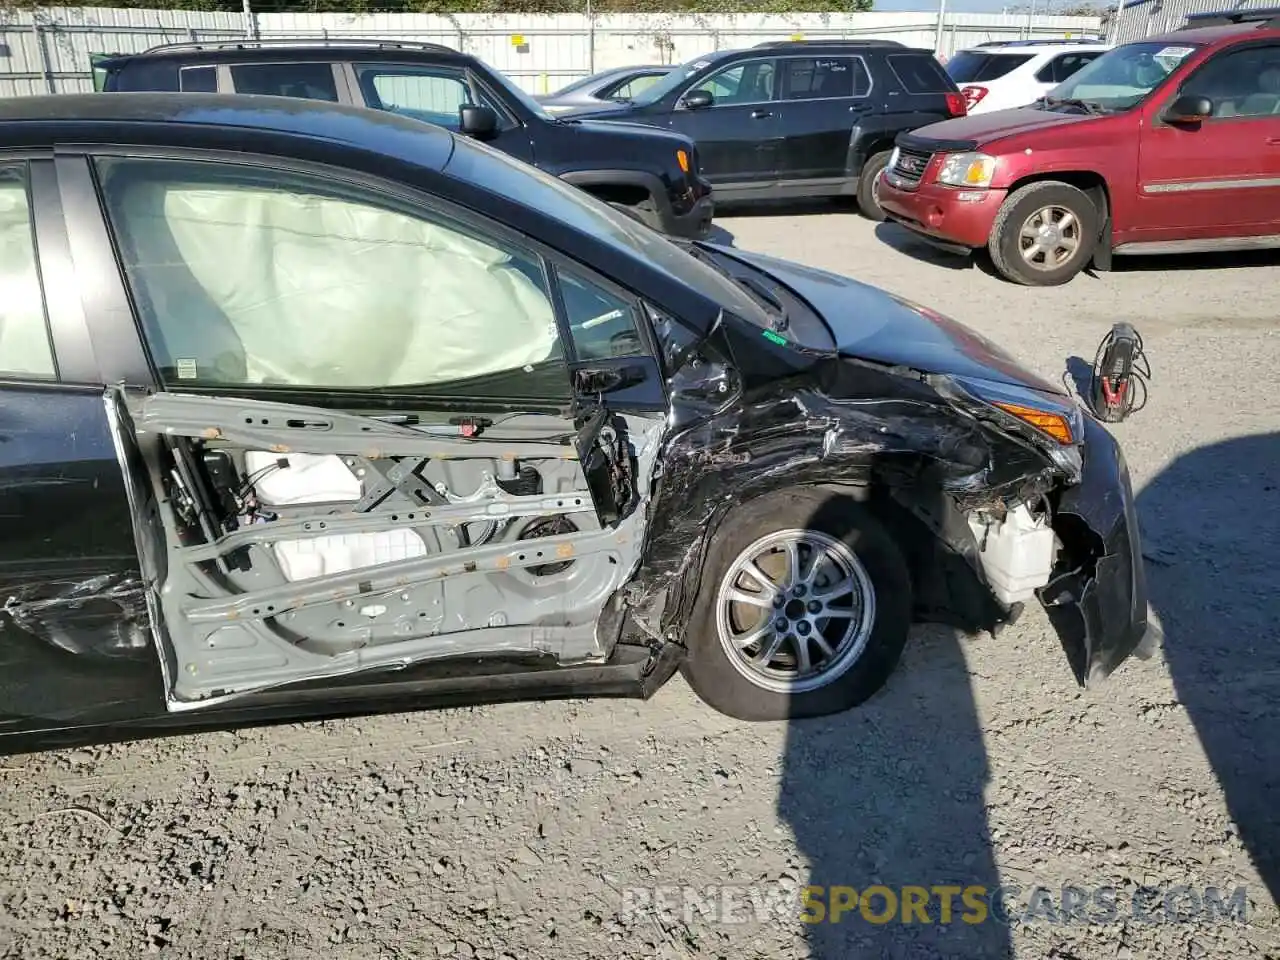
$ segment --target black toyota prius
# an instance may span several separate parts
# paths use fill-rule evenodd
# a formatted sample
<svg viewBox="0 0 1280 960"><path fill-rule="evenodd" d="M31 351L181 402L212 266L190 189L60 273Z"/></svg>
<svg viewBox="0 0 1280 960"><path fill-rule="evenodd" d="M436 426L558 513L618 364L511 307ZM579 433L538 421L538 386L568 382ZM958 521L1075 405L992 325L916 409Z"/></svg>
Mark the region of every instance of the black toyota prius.
<svg viewBox="0 0 1280 960"><path fill-rule="evenodd" d="M1153 643L1130 482L1117 443L1068 396L977 335L933 311L830 273L705 243L674 243L564 183L468 139L388 114L290 99L190 94L18 98L0 104L0 601L0 730L9 749L277 720L516 698L649 694L679 669L708 704L736 717L765 720L843 711L875 693L895 668L912 623L931 619L978 631L1013 620L1033 598L1045 606L1068 658L1063 678L1090 684Z"/></svg>

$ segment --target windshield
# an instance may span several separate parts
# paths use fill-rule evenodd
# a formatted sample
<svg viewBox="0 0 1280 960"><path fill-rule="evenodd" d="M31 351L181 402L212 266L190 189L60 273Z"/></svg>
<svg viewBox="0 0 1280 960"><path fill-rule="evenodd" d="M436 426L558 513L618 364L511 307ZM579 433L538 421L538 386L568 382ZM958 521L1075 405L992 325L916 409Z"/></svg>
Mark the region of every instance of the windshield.
<svg viewBox="0 0 1280 960"><path fill-rule="evenodd" d="M1094 60L1048 93L1049 100L1073 99L1087 102L1109 110L1129 109L1144 99L1189 55L1195 51L1196 45L1161 42L1138 42L1117 47Z"/></svg>
<svg viewBox="0 0 1280 960"><path fill-rule="evenodd" d="M541 170L471 139L456 137L454 151L444 168L445 172L468 181L516 203L536 209L605 244L628 251L741 318L766 328L774 324L761 305L737 284L654 231L593 196Z"/></svg>
<svg viewBox="0 0 1280 960"><path fill-rule="evenodd" d="M632 98L632 102L642 106L657 102L682 85L689 79L709 67L722 55L708 54L689 61L673 69L663 77Z"/></svg>
<svg viewBox="0 0 1280 960"><path fill-rule="evenodd" d="M550 122L556 122L555 118L538 102L527 92L515 84L501 71L490 70L485 73L485 79L499 86L513 98L538 118Z"/></svg>

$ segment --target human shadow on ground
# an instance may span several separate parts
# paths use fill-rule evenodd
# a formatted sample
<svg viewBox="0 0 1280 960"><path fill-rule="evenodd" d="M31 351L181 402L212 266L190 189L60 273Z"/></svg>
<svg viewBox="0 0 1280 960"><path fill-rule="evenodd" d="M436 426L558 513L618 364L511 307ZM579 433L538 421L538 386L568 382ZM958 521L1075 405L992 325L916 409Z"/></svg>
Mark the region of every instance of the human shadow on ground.
<svg viewBox="0 0 1280 960"><path fill-rule="evenodd" d="M1198 448L1174 460L1140 491L1138 501L1151 603L1163 625L1165 658L1180 702L1188 712L1218 781L1239 836L1274 901L1280 899L1280 432L1231 439Z"/></svg>
<svg viewBox="0 0 1280 960"><path fill-rule="evenodd" d="M979 886L991 897L1000 886L983 794L990 770L960 637L954 628L932 625L914 628L902 662L882 691L855 710L822 718L789 722L778 803L779 818L792 831L809 871L799 884L818 888L823 917L805 927L811 955L816 960L848 960L950 956L999 960L1012 955L1009 924L995 915L974 923L978 915L970 910L967 921L960 890ZM862 897L871 886L879 886L865 914L857 905L833 922L831 909L838 895L832 888L853 888ZM929 890L928 922L903 922L903 896L906 886ZM836 500L817 508L810 529L832 529L822 512L839 509ZM953 887L950 917L943 915L937 887ZM811 909L801 915L811 922L818 914Z"/></svg>

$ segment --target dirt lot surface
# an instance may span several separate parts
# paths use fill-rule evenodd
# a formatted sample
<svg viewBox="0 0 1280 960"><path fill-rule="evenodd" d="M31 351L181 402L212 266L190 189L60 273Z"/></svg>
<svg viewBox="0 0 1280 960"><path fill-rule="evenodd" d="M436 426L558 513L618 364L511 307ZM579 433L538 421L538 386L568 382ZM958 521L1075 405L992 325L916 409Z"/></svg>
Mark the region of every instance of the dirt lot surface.
<svg viewBox="0 0 1280 960"><path fill-rule="evenodd" d="M833 210L723 219L736 245L851 274L942 310L1000 341L1045 375L1059 378L1070 355L1088 359L1113 320L1133 320L1144 335L1156 375L1149 407L1116 429L1129 458L1146 535L1153 604L1166 631L1165 649L1149 662L1129 661L1104 689L1080 692L1039 609L995 638L921 629L887 689L859 711L823 721L761 726L730 721L700 704L678 678L648 703L608 701L511 705L222 733L0 759L0 957L380 958L861 957L1179 958L1280 956L1280 923L1263 878L1280 890L1280 256L1159 261L1045 290L1022 289L913 246L900 231ZM801 924L798 903L781 899L799 883L861 890L879 882L899 896L905 886L1008 887L1004 917L965 923L958 893L950 923L939 923L941 894L929 894L930 923L870 922L855 908L834 923ZM1246 887L1247 923L1230 919L1238 886ZM1095 888L1115 887L1113 915Z"/></svg>

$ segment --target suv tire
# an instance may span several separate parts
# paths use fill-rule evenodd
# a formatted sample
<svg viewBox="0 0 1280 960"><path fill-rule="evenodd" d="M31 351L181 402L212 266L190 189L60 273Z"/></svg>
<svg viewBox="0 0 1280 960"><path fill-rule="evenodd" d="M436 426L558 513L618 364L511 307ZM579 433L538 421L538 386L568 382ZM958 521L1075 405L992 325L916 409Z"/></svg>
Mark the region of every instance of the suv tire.
<svg viewBox="0 0 1280 960"><path fill-rule="evenodd" d="M730 716L750 722L836 714L862 703L881 688L900 660L912 622L911 582L906 563L893 537L865 506L844 496L812 488L791 489L782 494L767 495L741 506L718 528L707 555L701 585L687 627L688 652L680 671L703 702ZM782 603L734 603L727 595L753 582L765 588L746 568L752 563L786 589ZM749 650L760 656L777 635L776 625L786 618L788 637L770 661L781 668L765 672L753 667L734 640L767 629ZM815 670L807 679L798 677L797 641L806 642ZM797 544L801 577L786 577L792 564L787 551L790 544ZM851 616L821 617L814 609L850 610ZM825 558L804 577L805 565L817 555Z"/></svg>
<svg viewBox="0 0 1280 960"><path fill-rule="evenodd" d="M1067 183L1056 181L1038 181L1016 189L1003 202L992 226L988 248L993 263L1001 275L1014 282L1031 286L1051 286L1066 283L1090 263L1099 238L1100 222L1098 210L1085 192Z"/></svg>
<svg viewBox="0 0 1280 960"><path fill-rule="evenodd" d="M878 201L877 192L877 185L881 174L887 166L892 151L882 151L868 158L859 176L857 188L857 203L863 216L872 221L881 222L887 219Z"/></svg>

